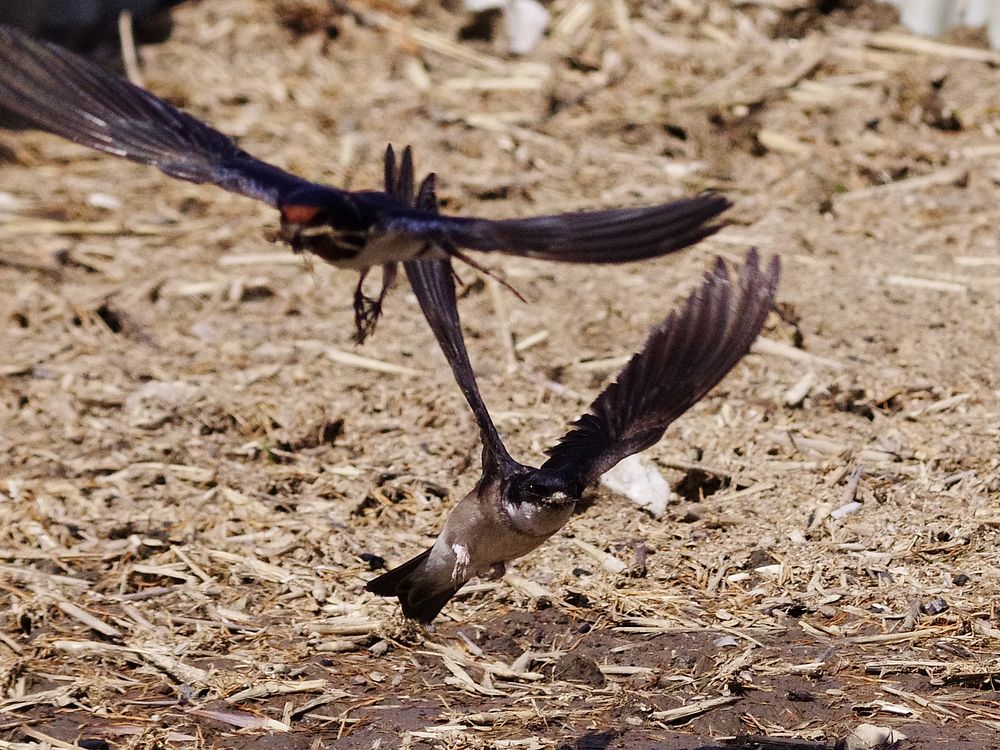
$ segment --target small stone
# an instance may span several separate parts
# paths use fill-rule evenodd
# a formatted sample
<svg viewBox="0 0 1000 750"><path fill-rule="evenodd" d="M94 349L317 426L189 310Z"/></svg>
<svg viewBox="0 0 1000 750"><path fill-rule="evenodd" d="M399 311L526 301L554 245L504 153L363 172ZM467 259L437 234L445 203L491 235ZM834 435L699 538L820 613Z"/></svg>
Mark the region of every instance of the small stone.
<svg viewBox="0 0 1000 750"><path fill-rule="evenodd" d="M947 603L943 598L938 597L922 604L919 609L922 614L929 615L935 615L943 613L949 608Z"/></svg>
<svg viewBox="0 0 1000 750"><path fill-rule="evenodd" d="M703 506L698 503L692 503L679 516L678 521L682 523L694 523L703 519L705 515L705 510Z"/></svg>
<svg viewBox="0 0 1000 750"><path fill-rule="evenodd" d="M755 569L776 564L780 561L764 549L758 548L751 551L748 562L747 567Z"/></svg>
<svg viewBox="0 0 1000 750"><path fill-rule="evenodd" d="M603 686L606 680L597 663L592 658L576 652L570 652L559 658L554 666L553 678L573 682L578 682L596 687Z"/></svg>
<svg viewBox="0 0 1000 750"><path fill-rule="evenodd" d="M507 30L508 48L513 54L522 55L531 52L541 39L550 20L550 15L543 5L536 0L509 0L505 9L505 19Z"/></svg>
<svg viewBox="0 0 1000 750"><path fill-rule="evenodd" d="M564 598L564 601L571 606L578 607L584 609L588 609L593 606L587 596L582 592L574 591L570 590Z"/></svg>
<svg viewBox="0 0 1000 750"><path fill-rule="evenodd" d="M122 204L120 199L115 196L103 193L98 192L87 195L87 203L92 206L107 210L117 210L121 208Z"/></svg>

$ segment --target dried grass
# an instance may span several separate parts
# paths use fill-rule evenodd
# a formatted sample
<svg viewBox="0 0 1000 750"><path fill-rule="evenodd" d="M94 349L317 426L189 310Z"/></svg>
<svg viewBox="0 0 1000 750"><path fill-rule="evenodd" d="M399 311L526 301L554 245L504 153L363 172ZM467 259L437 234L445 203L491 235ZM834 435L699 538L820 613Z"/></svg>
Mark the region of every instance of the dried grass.
<svg viewBox="0 0 1000 750"><path fill-rule="evenodd" d="M408 290L394 290L380 331L358 355L349 351L351 275L275 253L261 237L274 218L265 208L33 134L0 136L19 164L5 164L0 243L0 507L0 727L6 748L104 738L123 747L247 745L247 734L283 734L282 747L551 747L609 730L626 746L690 747L734 733L813 739L840 737L864 718L902 728L913 743L996 736L1000 519L997 220L995 52L920 41L848 16L815 17L797 44L778 33L810 4L552 2L554 32L528 60L505 59L501 42L455 42L461 19L429 3L332 3L303 36L281 26L269 1L223 0L181 7L174 40L139 52L146 84L238 136L246 149L312 177L359 188L377 185L385 142L415 144L419 168L437 170L448 210L503 215L653 201L716 186L738 199L733 229L677 258L607 271L493 261L530 305L468 271L461 309L482 387L515 454L534 461L715 254L737 257L748 240L786 259L780 307L757 351L650 453L686 499L656 520L605 494L505 580L468 586L430 633L399 620L395 605L363 593L373 553L397 563L429 542L451 504L467 490L479 448L466 408ZM960 131L938 128L946 112L959 112ZM566 654L581 657L579 673L567 672ZM649 558L633 566L638 541Z"/></svg>

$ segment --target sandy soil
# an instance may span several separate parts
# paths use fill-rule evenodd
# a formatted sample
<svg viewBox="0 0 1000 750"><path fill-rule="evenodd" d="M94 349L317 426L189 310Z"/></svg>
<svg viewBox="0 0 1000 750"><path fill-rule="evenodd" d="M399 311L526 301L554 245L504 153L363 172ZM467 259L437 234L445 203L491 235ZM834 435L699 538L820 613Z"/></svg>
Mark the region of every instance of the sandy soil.
<svg viewBox="0 0 1000 750"><path fill-rule="evenodd" d="M474 483L479 448L470 416L405 283L393 291L380 329L358 353L390 366L388 373L349 364L353 275L296 258L263 238L277 219L267 207L36 134L0 133L0 607L0 736L6 743L59 739L91 747L388 748L687 748L720 746L727 736L793 738L826 748L862 723L893 727L909 737L904 747L984 748L1000 728L997 546L1000 541L1000 239L999 59L967 31L936 47L899 33L893 13L873 3L553 2L554 28L536 52L518 61L505 56L503 38L459 40L468 18L431 2L356 2L356 17L310 0L219 0L182 6L172 40L141 52L146 86L234 135L251 152L312 178L350 187L377 187L385 143L414 144L419 169L438 171L445 210L500 216L654 202L715 187L735 199L731 228L678 257L608 270L486 259L529 303L464 269L461 314L484 394L514 455L535 461L612 374L616 364L697 280L715 254L738 261L750 244L783 256L785 275L763 353L750 356L648 454L683 495L658 519L605 491L504 581L469 586L428 632L402 622L395 604L362 591L381 562L398 563L429 543L453 502ZM606 569L605 554L627 564L621 573Z"/></svg>

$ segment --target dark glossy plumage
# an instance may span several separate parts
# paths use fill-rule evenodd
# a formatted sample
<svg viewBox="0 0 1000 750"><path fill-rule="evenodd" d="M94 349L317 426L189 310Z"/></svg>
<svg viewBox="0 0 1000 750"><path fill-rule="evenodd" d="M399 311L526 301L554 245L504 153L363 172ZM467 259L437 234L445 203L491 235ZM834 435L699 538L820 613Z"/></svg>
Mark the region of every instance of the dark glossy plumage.
<svg viewBox="0 0 1000 750"><path fill-rule="evenodd" d="M669 425L715 386L749 349L772 307L780 270L777 256L762 270L756 250L751 249L735 287L724 262L718 258L699 289L650 333L643 347L594 401L590 408L548 452L549 458L539 469L522 464L510 457L481 398L462 336L450 260L404 264L415 293L477 421L483 445L482 474L474 489L455 506L433 547L366 584L368 592L398 598L405 616L429 624L469 577L483 573L501 574L505 563L538 546L565 523L582 491L619 461L656 443ZM402 200L412 193L412 165L407 151L398 177L393 156L387 158L387 189ZM419 190L418 206L430 211L435 209L432 177Z"/></svg>
<svg viewBox="0 0 1000 750"><path fill-rule="evenodd" d="M281 211L281 238L296 250L312 252L334 265L362 271L403 261L459 258L463 249L577 263L615 263L655 257L692 245L720 228L711 222L730 205L726 199L713 193L646 208L628 208L503 220L442 216L382 191L350 192L310 182L251 156L226 136L148 92L105 71L84 58L52 44L36 41L11 27L0 27L0 106L46 131L106 153L154 166L174 178L211 184L270 204ZM380 300L369 300L361 294L360 285L355 300L360 339L377 321Z"/></svg>
<svg viewBox="0 0 1000 750"><path fill-rule="evenodd" d="M154 166L173 177L199 183L211 183L277 207L283 198L318 187L322 192L309 198L316 200L333 197L320 187L258 160L239 148L231 139L192 116L177 109L147 91L101 69L88 60L54 44L36 41L9 27L0 27L0 105L32 121L37 127L77 143L119 157Z"/></svg>
<svg viewBox="0 0 1000 750"><path fill-rule="evenodd" d="M653 330L642 350L632 357L616 379L593 402L588 411L556 445L546 451L549 457L541 469L559 474L584 487L626 457L650 447L661 438L667 426L703 397L746 354L762 327L773 302L780 271L778 256L773 257L767 269L761 272L756 249L749 250L736 288L731 284L725 263L719 257L699 292L689 297L684 306Z"/></svg>

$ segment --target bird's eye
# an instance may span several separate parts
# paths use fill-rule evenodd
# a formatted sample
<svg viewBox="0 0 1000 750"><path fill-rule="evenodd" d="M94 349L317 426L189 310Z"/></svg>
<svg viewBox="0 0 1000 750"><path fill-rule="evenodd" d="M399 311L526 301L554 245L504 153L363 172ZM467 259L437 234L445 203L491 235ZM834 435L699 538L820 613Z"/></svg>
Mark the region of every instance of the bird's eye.
<svg viewBox="0 0 1000 750"><path fill-rule="evenodd" d="M537 499L548 499L561 494L547 483L539 482L531 482L528 486L527 491L531 496Z"/></svg>
<svg viewBox="0 0 1000 750"><path fill-rule="evenodd" d="M531 497L539 495L537 485L533 482L525 480L526 481L516 482L511 486L515 489L515 493L523 497L526 496Z"/></svg>

